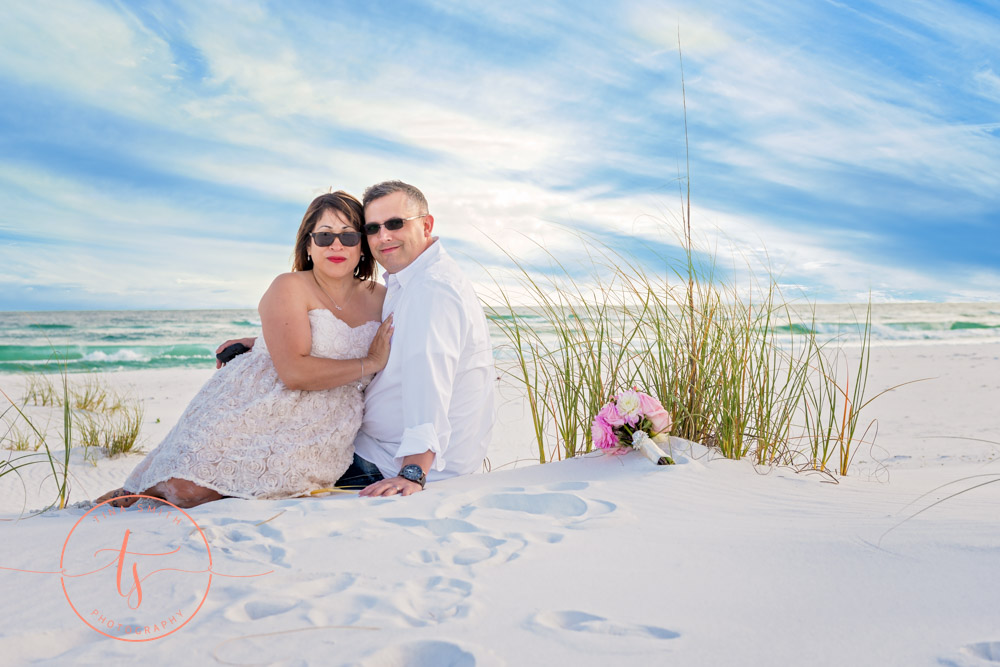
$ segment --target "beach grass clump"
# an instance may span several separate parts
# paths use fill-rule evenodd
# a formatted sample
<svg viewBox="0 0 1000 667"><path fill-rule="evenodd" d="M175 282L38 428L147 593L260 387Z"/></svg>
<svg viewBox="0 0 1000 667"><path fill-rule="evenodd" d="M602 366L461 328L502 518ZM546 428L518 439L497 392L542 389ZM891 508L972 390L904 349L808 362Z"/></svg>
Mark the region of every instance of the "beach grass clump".
<svg viewBox="0 0 1000 667"><path fill-rule="evenodd" d="M82 411L77 414L77 427L79 431L79 441L87 453L93 449L101 452L108 457L114 457L136 451L144 415L144 407L138 402L119 403L115 410L98 412Z"/></svg>
<svg viewBox="0 0 1000 667"><path fill-rule="evenodd" d="M592 265L581 275L580 264L574 264L573 276L553 256L541 272L537 263L531 271L514 259L516 289L497 281L498 305L488 307L489 316L508 338L507 353L515 362L506 372L524 387L531 414L541 463L591 451L590 423L602 404L621 388L636 387L658 398L674 419L670 434L704 444L732 459L750 458L759 465L787 465L846 474L858 443L861 412L872 400L865 397L870 340L870 317L860 324L860 362L850 377L842 380L835 371L846 363L839 347L835 353L808 327L799 326L775 279L740 289L716 276L713 261L703 269L689 252L685 264L666 277L652 277L632 259L610 248L596 248L594 239L586 239ZM515 294L533 305L515 306Z"/></svg>
<svg viewBox="0 0 1000 667"><path fill-rule="evenodd" d="M40 373L26 373L23 401L25 405L29 403L36 406L45 406L58 407L61 403L61 399L52 381L51 376Z"/></svg>
<svg viewBox="0 0 1000 667"><path fill-rule="evenodd" d="M12 423L0 422L0 449L5 449L17 452L36 452L42 447L42 440L30 429L21 428L16 421Z"/></svg>
<svg viewBox="0 0 1000 667"><path fill-rule="evenodd" d="M115 411L120 409L124 406L121 397L106 386L99 376L91 376L76 384L72 388L72 401L74 409L93 412L100 411Z"/></svg>
<svg viewBox="0 0 1000 667"><path fill-rule="evenodd" d="M74 410L96 411L117 410L122 406L120 395L108 388L100 376L89 376L79 381L68 383L69 391L67 395ZM50 375L35 372L25 374L22 404L47 407L60 407L65 397L60 394Z"/></svg>
<svg viewBox="0 0 1000 667"><path fill-rule="evenodd" d="M803 423L800 436L807 442L812 468L826 470L832 467L841 475L846 475L858 446L866 442L874 423L869 423L859 437L861 411L877 397L897 387L891 387L870 398L866 398L867 381L871 349L871 308L869 304L863 323L858 322L858 336L861 343L854 369L842 350L834 350L828 354L814 354L814 372L804 385L801 412ZM813 347L825 349L828 345L815 341L815 334L811 334Z"/></svg>
<svg viewBox="0 0 1000 667"><path fill-rule="evenodd" d="M110 457L136 451L144 415L142 402L130 400L108 387L100 377L89 377L75 384L64 367L58 384L48 376L36 373L26 375L23 401L17 402L0 388L0 395L7 401L7 407L0 415L0 447L23 453L0 462L0 478L10 474L20 476L19 470L30 465L47 464L56 483L55 498L48 508L66 508L69 496L69 465L73 445L83 446L85 459L92 452L99 451ZM42 426L24 410L29 405L58 408L62 421L59 435L62 442L62 452L53 451L47 438L48 426Z"/></svg>
<svg viewBox="0 0 1000 667"><path fill-rule="evenodd" d="M62 395L48 405L62 407L62 428L63 450L61 460L51 449L45 435L46 428L40 428L24 411L23 406L19 405L0 387L0 394L8 403L5 415L10 411L20 419L35 437L44 451L36 451L16 457L12 457L0 463L0 478L10 474L20 475L19 470L25 466L48 463L52 476L56 483L56 496L52 502L44 511L52 507L65 508L68 502L69 486L69 464L72 445L73 420L69 397L69 383L65 367L61 375L62 383Z"/></svg>

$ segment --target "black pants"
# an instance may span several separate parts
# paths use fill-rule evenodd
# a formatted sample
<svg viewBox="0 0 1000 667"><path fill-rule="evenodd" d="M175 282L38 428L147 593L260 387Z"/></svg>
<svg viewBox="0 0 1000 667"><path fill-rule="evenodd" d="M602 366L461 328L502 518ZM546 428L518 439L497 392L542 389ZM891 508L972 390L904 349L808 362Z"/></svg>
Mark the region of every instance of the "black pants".
<svg viewBox="0 0 1000 667"><path fill-rule="evenodd" d="M353 457L353 462L338 481L334 484L337 487L351 489L362 489L369 485L381 480L384 478L378 468L370 462L360 457L355 453Z"/></svg>

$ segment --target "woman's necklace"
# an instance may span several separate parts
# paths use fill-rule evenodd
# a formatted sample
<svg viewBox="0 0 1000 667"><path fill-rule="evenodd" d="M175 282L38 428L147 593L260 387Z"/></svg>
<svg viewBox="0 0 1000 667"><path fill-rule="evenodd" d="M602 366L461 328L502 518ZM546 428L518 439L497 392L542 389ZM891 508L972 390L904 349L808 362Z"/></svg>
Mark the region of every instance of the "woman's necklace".
<svg viewBox="0 0 1000 667"><path fill-rule="evenodd" d="M322 293L326 296L337 311L341 311L344 309L337 304L325 289L319 281L314 272L312 274L315 282L320 289ZM350 300L353 298L353 289L350 293L346 302L345 301L345 306L349 305Z"/></svg>

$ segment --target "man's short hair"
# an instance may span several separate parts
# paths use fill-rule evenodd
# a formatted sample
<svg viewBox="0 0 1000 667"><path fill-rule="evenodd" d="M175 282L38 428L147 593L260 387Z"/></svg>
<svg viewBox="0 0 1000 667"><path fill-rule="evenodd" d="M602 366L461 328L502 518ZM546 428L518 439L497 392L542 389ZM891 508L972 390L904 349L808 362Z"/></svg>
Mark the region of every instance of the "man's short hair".
<svg viewBox="0 0 1000 667"><path fill-rule="evenodd" d="M420 190L414 186L398 180L389 180L371 186L365 189L363 196L363 206L367 207L371 202L397 192L403 192L410 203L418 207L420 213L425 215L428 211L428 206L426 198Z"/></svg>

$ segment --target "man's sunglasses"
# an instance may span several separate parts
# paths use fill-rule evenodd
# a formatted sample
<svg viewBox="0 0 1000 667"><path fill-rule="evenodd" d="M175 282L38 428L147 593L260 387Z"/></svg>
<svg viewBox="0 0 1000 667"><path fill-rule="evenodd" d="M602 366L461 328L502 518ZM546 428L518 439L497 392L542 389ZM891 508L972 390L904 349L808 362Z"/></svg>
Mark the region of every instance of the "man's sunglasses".
<svg viewBox="0 0 1000 667"><path fill-rule="evenodd" d="M310 233L310 235L317 246L324 247L331 246L336 239L339 239L341 244L346 247L350 247L357 246L361 241L361 233L354 231L337 233L327 232L318 232Z"/></svg>
<svg viewBox="0 0 1000 667"><path fill-rule="evenodd" d="M387 231L397 231L401 229L406 221L417 219L422 217L426 217L427 214L422 214L405 218L391 218L381 223L366 223L363 227L364 232L369 236L375 235L379 233L381 227L384 226Z"/></svg>

